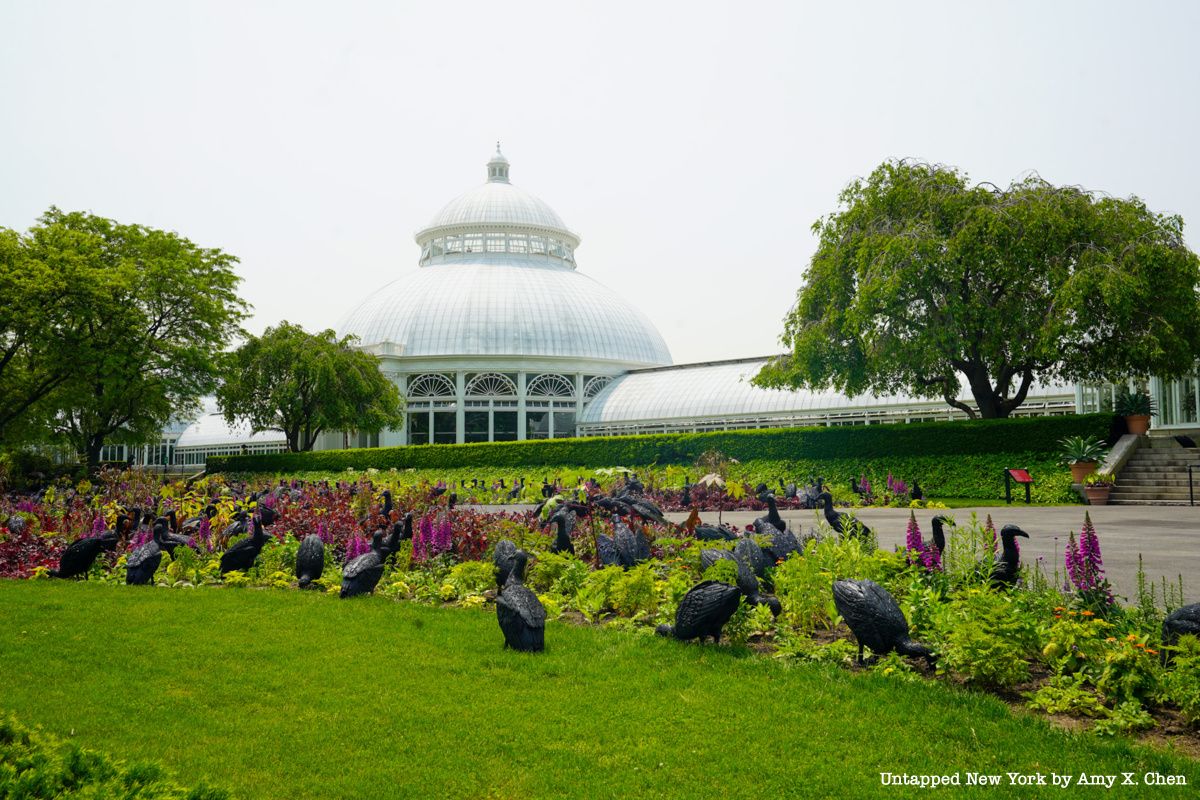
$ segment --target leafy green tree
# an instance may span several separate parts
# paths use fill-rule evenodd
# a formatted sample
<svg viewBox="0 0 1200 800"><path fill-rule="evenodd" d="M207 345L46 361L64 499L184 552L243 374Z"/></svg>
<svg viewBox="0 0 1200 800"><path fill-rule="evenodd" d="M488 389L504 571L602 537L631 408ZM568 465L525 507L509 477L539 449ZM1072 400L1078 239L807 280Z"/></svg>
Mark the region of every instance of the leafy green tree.
<svg viewBox="0 0 1200 800"><path fill-rule="evenodd" d="M68 380L79 362L79 350L88 333L84 320L99 301L99 277L87 262L77 257L69 242L61 242L58 247L34 253L32 236L0 228L0 444L10 446L45 433L44 398Z"/></svg>
<svg viewBox="0 0 1200 800"><path fill-rule="evenodd" d="M227 421L246 420L254 431L278 430L285 434L289 451L310 451L320 433L327 430L350 430L374 434L402 423L403 401L396 386L381 373L375 357L352 348L356 337L338 338L333 329L311 334L286 321L266 330L261 337L251 337L230 355L226 378L216 396Z"/></svg>
<svg viewBox="0 0 1200 800"><path fill-rule="evenodd" d="M29 256L52 271L68 264L76 280L88 281L86 294L65 314L72 336L56 342L57 351L70 346L68 374L42 402L54 430L95 466L106 441L139 443L154 440L173 415L195 407L198 397L215 389L217 362L245 315L246 305L236 293L240 279L232 269L238 259L215 249L202 248L174 233L115 221L82 212L65 213L52 207L29 233ZM61 332L53 328L44 334L54 340Z"/></svg>
<svg viewBox="0 0 1200 800"><path fill-rule="evenodd" d="M1152 213L1138 198L1119 199L1050 184L1034 175L1002 189L989 184L970 185L966 175L953 168L901 161L884 163L865 180L853 181L840 195L840 209L813 225L820 240L781 338L789 352L766 365L754 382L767 387L835 388L850 395L904 391L922 397L941 397L970 416L1005 417L1022 404L1033 381L1118 379L1134 375L1178 376L1191 370L1200 351L1200 259L1184 245L1182 218ZM975 407L956 399L963 379L974 397Z"/></svg>

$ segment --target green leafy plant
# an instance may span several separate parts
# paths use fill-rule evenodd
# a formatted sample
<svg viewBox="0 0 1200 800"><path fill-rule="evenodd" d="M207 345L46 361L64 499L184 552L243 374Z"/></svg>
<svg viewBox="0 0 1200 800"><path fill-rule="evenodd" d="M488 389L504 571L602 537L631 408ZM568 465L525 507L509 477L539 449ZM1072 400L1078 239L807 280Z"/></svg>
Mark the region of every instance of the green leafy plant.
<svg viewBox="0 0 1200 800"><path fill-rule="evenodd" d="M1092 729L1095 734L1102 736L1111 736L1116 734L1149 729L1154 726L1154 719L1142 706L1138 701L1131 700L1122 703L1113 708L1104 710L1104 717L1096 722Z"/></svg>
<svg viewBox="0 0 1200 800"><path fill-rule="evenodd" d="M1009 596L976 588L970 588L958 594L934 614L934 636L939 654L939 668L961 675L968 682L991 687L1009 687L1025 680L1029 677L1028 659L1037 648L1037 634L1032 622L1015 605Z"/></svg>
<svg viewBox="0 0 1200 800"><path fill-rule="evenodd" d="M1056 673L1070 675L1085 669L1093 680L1103 667L1107 650L1106 641L1113 625L1088 610L1081 612L1058 607L1055 621L1049 628L1045 637L1046 643L1042 650L1042 658Z"/></svg>
<svg viewBox="0 0 1200 800"><path fill-rule="evenodd" d="M145 800L224 800L230 796L226 791L202 785L190 789L180 786L162 766L151 762L124 763L97 751L85 749L38 730L27 728L10 716L0 719L0 788L6 797L34 800L74 797L100 798L105 797L137 798Z"/></svg>
<svg viewBox="0 0 1200 800"><path fill-rule="evenodd" d="M1162 698L1179 708L1181 714L1188 723L1194 726L1200 725L1200 639L1192 635L1184 635L1169 650L1172 657L1170 668L1164 676Z"/></svg>
<svg viewBox="0 0 1200 800"><path fill-rule="evenodd" d="M1102 667L1096 679L1096 688L1114 705L1133 701L1139 704L1150 699L1160 691L1162 672L1158 651L1150 647L1147 634L1131 634L1121 638L1115 638L1111 641Z"/></svg>
<svg viewBox="0 0 1200 800"><path fill-rule="evenodd" d="M1084 482L1086 486L1105 487L1113 487L1116 483L1116 477L1110 472L1095 472L1090 474L1086 477Z"/></svg>
<svg viewBox="0 0 1200 800"><path fill-rule="evenodd" d="M1073 675L1067 674L1054 676L1045 684L1033 692L1025 695L1028 699L1027 706L1032 709L1052 714L1069 714L1094 718L1104 716L1107 710L1094 690L1089 688L1086 676L1080 673Z"/></svg>
<svg viewBox="0 0 1200 800"><path fill-rule="evenodd" d="M496 582L494 565L486 561L466 561L454 565L446 578L445 583L454 588L454 598L465 598L472 595L482 595L485 591L495 588Z"/></svg>
<svg viewBox="0 0 1200 800"><path fill-rule="evenodd" d="M1140 415L1151 416L1155 414L1155 403L1148 392L1140 389L1131 389L1126 386L1117 391L1114 407L1115 413L1121 416L1136 416Z"/></svg>
<svg viewBox="0 0 1200 800"><path fill-rule="evenodd" d="M548 592L569 598L574 597L583 585L590 571L589 566L574 555L563 553L555 553L547 551L539 554L528 577L529 584L539 592Z"/></svg>
<svg viewBox="0 0 1200 800"><path fill-rule="evenodd" d="M1060 440L1062 463L1069 465L1077 463L1098 462L1106 455L1107 449L1103 441L1099 439L1089 439L1084 436L1070 436Z"/></svg>

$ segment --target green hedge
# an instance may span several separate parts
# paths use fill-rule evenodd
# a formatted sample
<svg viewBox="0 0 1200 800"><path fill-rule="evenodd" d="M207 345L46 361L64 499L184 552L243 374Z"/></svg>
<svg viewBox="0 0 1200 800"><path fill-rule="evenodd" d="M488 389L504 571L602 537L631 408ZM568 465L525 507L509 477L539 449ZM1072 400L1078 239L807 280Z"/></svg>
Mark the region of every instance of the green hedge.
<svg viewBox="0 0 1200 800"><path fill-rule="evenodd" d="M1107 414L1011 419L839 427L769 429L683 434L667 434L451 445L430 445L239 456L212 456L207 461L208 472L267 472L338 471L348 468L358 469L487 467L601 466L693 463L702 452L714 449L740 461L781 460L873 459L902 456L983 455L1005 453L1056 453L1063 436L1080 435L1113 441L1122 430L1120 418Z"/></svg>

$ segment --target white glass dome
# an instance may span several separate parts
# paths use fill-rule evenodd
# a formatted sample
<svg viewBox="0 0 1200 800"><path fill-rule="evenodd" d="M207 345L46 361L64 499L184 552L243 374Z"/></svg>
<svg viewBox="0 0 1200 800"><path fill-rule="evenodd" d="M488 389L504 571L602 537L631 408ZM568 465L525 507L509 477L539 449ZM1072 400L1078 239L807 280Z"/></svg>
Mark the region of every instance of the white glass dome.
<svg viewBox="0 0 1200 800"><path fill-rule="evenodd" d="M650 320L611 290L575 270L552 264L527 263L504 255L480 256L470 262L423 267L381 288L345 318L338 331L359 337L361 346L392 342L398 357L472 355L568 357L629 365L670 365L670 351Z"/></svg>
<svg viewBox="0 0 1200 800"><path fill-rule="evenodd" d="M358 336L361 347L387 345L386 354L399 358L421 357L492 356L576 359L600 366L628 368L671 364L671 357L663 339L646 316L613 291L575 270L573 249L580 241L546 203L508 183L509 163L498 150L488 165L488 182L450 202L416 237L422 247L420 267L376 291L344 318L338 328L340 334Z"/></svg>
<svg viewBox="0 0 1200 800"><path fill-rule="evenodd" d="M444 207L417 237L420 242L433 230L455 226L527 226L569 233L565 223L551 207L540 199L506 182L490 181L459 196Z"/></svg>

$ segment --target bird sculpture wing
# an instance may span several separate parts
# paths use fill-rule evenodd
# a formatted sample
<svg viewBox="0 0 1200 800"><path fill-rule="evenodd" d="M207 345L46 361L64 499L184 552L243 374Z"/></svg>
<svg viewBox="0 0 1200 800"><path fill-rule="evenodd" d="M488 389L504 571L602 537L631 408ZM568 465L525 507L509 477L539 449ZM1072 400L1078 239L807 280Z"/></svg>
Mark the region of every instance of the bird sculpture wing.
<svg viewBox="0 0 1200 800"><path fill-rule="evenodd" d="M533 627L544 626L546 619L546 612L540 601L531 589L519 583L510 583L501 593L497 600L498 609L502 608L519 617L524 624Z"/></svg>
<svg viewBox="0 0 1200 800"><path fill-rule="evenodd" d="M739 602L740 592L736 587L718 581L706 580L691 589L681 601L676 614L675 635L679 638L692 638L698 635L707 634L709 630L722 627L735 612Z"/></svg>
<svg viewBox="0 0 1200 800"><path fill-rule="evenodd" d="M297 552L296 564L298 576L307 575L317 577L323 569L324 563L324 543L317 534L309 534L302 542Z"/></svg>
<svg viewBox="0 0 1200 800"><path fill-rule="evenodd" d="M698 525L694 531L695 538L708 541L720 541L718 540L731 541L737 537L733 532L723 527L708 525Z"/></svg>
<svg viewBox="0 0 1200 800"><path fill-rule="evenodd" d="M701 550L700 557L700 562L702 571L706 571L714 565L718 560L736 560L733 552L727 550L711 548Z"/></svg>
<svg viewBox="0 0 1200 800"><path fill-rule="evenodd" d="M833 591L835 605L858 641L876 653L885 652L908 637L908 625L894 599L881 587L871 581L854 581L845 580L834 582Z"/></svg>
<svg viewBox="0 0 1200 800"><path fill-rule="evenodd" d="M134 550L127 560L127 566L135 569L139 568L155 557L161 557L161 549L157 543L153 542L149 542Z"/></svg>
<svg viewBox="0 0 1200 800"><path fill-rule="evenodd" d="M756 542L748 538L741 538L735 546L734 553L737 558L744 561L753 571L756 576L763 577L767 565L767 559Z"/></svg>
<svg viewBox="0 0 1200 800"><path fill-rule="evenodd" d="M790 529L774 533L773 540L770 549L772 555L776 561L785 560L789 557L791 553L800 551L800 544L796 536Z"/></svg>
<svg viewBox="0 0 1200 800"><path fill-rule="evenodd" d="M1166 619L1163 626L1164 632L1168 632L1174 636L1178 636L1190 634L1200 637L1200 602L1179 608L1170 614Z"/></svg>
<svg viewBox="0 0 1200 800"><path fill-rule="evenodd" d="M352 580L364 574L373 568L381 566L381 561L378 553L371 551L357 557L347 564L343 572L343 578Z"/></svg>
<svg viewBox="0 0 1200 800"><path fill-rule="evenodd" d="M602 566L618 566L621 562L620 556L613 538L604 534L597 534L596 539L596 544L600 562Z"/></svg>

